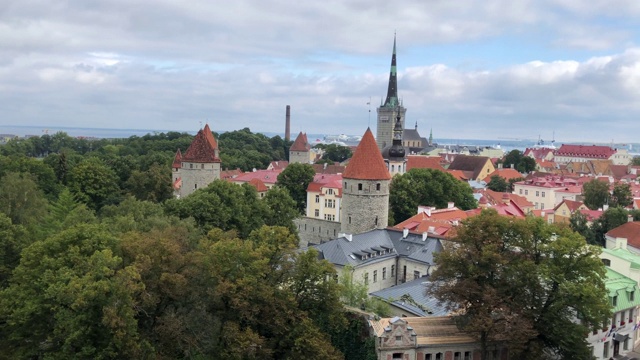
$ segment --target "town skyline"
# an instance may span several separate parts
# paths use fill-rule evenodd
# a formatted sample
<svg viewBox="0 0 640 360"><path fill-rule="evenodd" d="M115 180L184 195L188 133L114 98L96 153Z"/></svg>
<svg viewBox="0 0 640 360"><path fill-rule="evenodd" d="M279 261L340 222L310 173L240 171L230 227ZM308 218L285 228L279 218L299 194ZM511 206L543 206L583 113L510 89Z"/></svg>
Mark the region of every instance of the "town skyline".
<svg viewBox="0 0 640 360"><path fill-rule="evenodd" d="M225 9L202 1L184 5L177 2L123 4L101 1L86 5L53 1L39 7L20 2L3 9L5 22L0 51L0 107L4 109L0 127L18 126L169 130L194 132L206 122L215 130L226 131L247 127L258 132L283 132L285 105L292 105L292 133L362 135L368 126L375 130L376 109L386 94L394 31L397 35L398 94L407 110L406 128L417 123L423 137L432 129L438 138L467 139L519 138L606 143L632 143L639 132L640 47L634 21L640 14L640 6L630 2L595 2L586 7L570 1L549 1L526 4L497 1L426 5L417 1L395 6L382 2L363 4L357 2L317 4L260 3L252 0L225 5Z"/></svg>

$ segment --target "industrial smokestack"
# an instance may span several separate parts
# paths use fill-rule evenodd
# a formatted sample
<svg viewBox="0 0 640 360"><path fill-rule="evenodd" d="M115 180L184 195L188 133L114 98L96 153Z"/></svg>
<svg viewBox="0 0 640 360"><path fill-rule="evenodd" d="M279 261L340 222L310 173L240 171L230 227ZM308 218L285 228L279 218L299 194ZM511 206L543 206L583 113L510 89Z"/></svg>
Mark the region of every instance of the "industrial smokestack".
<svg viewBox="0 0 640 360"><path fill-rule="evenodd" d="M285 134L285 140L288 141L290 140L290 105L286 105L286 115Z"/></svg>

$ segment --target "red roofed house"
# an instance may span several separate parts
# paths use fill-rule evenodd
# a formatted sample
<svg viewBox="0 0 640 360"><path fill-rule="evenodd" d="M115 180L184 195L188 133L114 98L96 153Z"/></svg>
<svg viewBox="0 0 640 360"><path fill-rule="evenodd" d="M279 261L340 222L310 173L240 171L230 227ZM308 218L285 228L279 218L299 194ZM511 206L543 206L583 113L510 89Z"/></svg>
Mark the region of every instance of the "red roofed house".
<svg viewBox="0 0 640 360"><path fill-rule="evenodd" d="M554 223L569 223L570 218L573 213L577 211L584 210L589 210L583 202L565 199L559 204L554 208Z"/></svg>
<svg viewBox="0 0 640 360"><path fill-rule="evenodd" d="M542 148L535 147L533 148L526 148L525 153L524 151L524 156L528 156L534 158L535 160L548 161L552 161L554 158L554 149L541 147Z"/></svg>
<svg viewBox="0 0 640 360"><path fill-rule="evenodd" d="M571 145L563 144L560 148L555 151L554 162L565 164L571 162L583 162L589 160L611 160L616 165L629 165L633 157L624 149L614 149L608 146L586 145Z"/></svg>
<svg viewBox="0 0 640 360"><path fill-rule="evenodd" d="M607 249L621 248L625 248L636 254L640 254L640 221L633 221L632 215L629 215L629 221L609 231L605 234L606 246Z"/></svg>
<svg viewBox="0 0 640 360"><path fill-rule="evenodd" d="M255 170L257 171L243 173L234 178L228 180L237 184L250 183L252 180L257 179L261 181L269 190L276 184L278 175L283 171L281 170Z"/></svg>
<svg viewBox="0 0 640 360"><path fill-rule="evenodd" d="M283 170L288 166L289 162L288 161L284 161L280 160L282 161L271 161L268 167L267 166L267 170Z"/></svg>
<svg viewBox="0 0 640 360"><path fill-rule="evenodd" d="M463 220L470 216L468 213L455 207L454 203L450 203L446 209L436 209L432 207L422 206L418 206L418 213L410 218L395 225L392 227L401 230L408 229L409 231L421 233L434 234L446 236L450 229L458 225Z"/></svg>
<svg viewBox="0 0 640 360"><path fill-rule="evenodd" d="M324 219L328 221L341 222L340 213L342 194L342 183L343 179L341 174L316 174L312 182L308 185L307 192L307 202L306 216L310 218Z"/></svg>
<svg viewBox="0 0 640 360"><path fill-rule="evenodd" d="M179 197L187 196L199 188L205 187L216 179L220 179L221 167L221 161L219 157L219 151L217 142L207 124L206 126L197 133L184 155L178 150L174 159L173 166L173 178L174 194Z"/></svg>
<svg viewBox="0 0 640 360"><path fill-rule="evenodd" d="M563 199L561 196L558 200L555 192L564 190L578 185L578 181L576 179L561 177L563 176L542 176L540 177L528 177L526 180L514 183L514 193L525 197L526 199L534 204L534 209L547 210L554 209Z"/></svg>
<svg viewBox="0 0 640 360"><path fill-rule="evenodd" d="M465 177L471 180L480 181L496 170L490 158L481 156L457 155L451 164L449 165L448 170L459 170L465 172Z"/></svg>
<svg viewBox="0 0 640 360"><path fill-rule="evenodd" d="M341 233L358 234L369 230L386 228L388 222L389 188L391 177L371 130L368 128L356 149L343 174L342 222Z"/></svg>
<svg viewBox="0 0 640 360"><path fill-rule="evenodd" d="M300 132L294 142L291 146L289 150L289 163L297 163L310 164L312 161L312 157L311 147L308 141L306 133Z"/></svg>
<svg viewBox="0 0 640 360"><path fill-rule="evenodd" d="M254 186L257 192L259 197L262 198L264 197L269 189L261 180L257 178L252 178L249 182L250 185Z"/></svg>

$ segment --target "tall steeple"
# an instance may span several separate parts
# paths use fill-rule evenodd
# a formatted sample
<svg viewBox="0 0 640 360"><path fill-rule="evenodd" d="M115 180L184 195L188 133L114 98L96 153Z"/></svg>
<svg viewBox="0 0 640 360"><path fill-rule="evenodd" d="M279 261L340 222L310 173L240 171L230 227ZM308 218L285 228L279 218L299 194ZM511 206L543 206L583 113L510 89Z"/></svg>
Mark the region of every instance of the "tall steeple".
<svg viewBox="0 0 640 360"><path fill-rule="evenodd" d="M377 119L376 140L379 150L383 149L387 146L392 145L394 124L395 126L395 119L400 115L402 127L404 130L404 125L406 109L399 100L398 95L397 76L396 53L396 36L394 33L394 38L393 49L389 79L387 95L386 99L377 110L378 115Z"/></svg>
<svg viewBox="0 0 640 360"><path fill-rule="evenodd" d="M387 95L386 100L384 104L385 107L394 107L398 106L397 80L396 57L396 36L394 33L394 40L390 71L388 87Z"/></svg>

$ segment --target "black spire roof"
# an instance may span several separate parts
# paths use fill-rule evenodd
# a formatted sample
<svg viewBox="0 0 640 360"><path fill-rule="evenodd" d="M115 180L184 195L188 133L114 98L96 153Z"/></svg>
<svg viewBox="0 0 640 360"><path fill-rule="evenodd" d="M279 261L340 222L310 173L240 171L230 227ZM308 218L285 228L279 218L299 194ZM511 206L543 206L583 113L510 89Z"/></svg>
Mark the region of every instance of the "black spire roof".
<svg viewBox="0 0 640 360"><path fill-rule="evenodd" d="M396 38L394 33L394 41L390 72L389 80L388 89L386 100L383 107L397 107L399 103L398 101L397 86L396 56Z"/></svg>

